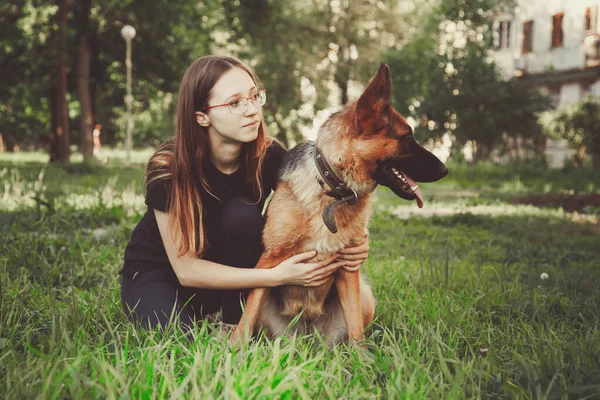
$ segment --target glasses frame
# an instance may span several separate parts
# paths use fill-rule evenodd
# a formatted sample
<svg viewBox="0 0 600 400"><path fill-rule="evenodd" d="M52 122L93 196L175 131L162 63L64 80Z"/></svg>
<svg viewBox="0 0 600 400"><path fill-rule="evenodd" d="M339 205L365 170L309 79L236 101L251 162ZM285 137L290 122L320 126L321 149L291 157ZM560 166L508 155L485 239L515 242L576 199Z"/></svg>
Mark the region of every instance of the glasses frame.
<svg viewBox="0 0 600 400"><path fill-rule="evenodd" d="M207 107L204 108L203 111L207 111L214 108L228 106L230 112L234 115L239 115L243 114L247 111L248 107L248 104L251 102L258 108L263 106L266 102L266 96L265 99L265 103L256 105L252 99L255 95L262 93L265 93L265 97L266 95L266 90L259 90L254 94L248 97L244 96L238 97L233 99L226 103L222 104L215 105ZM242 99L246 99L246 104L244 109L241 113L237 114L233 113L231 109L230 105L232 102L242 100Z"/></svg>

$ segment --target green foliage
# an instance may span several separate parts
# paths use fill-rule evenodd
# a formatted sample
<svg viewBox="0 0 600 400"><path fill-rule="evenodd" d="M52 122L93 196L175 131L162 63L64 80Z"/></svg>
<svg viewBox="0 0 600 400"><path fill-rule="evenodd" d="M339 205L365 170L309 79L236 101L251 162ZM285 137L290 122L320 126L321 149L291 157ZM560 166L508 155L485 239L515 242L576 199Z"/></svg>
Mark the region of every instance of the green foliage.
<svg viewBox="0 0 600 400"><path fill-rule="evenodd" d="M398 50L394 49L386 52L383 57L390 65L394 87L394 101L399 110L417 122L417 135L423 139L439 139L446 133L453 135L458 149L468 141L477 141L479 159L486 159L493 148L498 147L507 137L524 139L534 146L543 142L543 132L538 121L538 114L549 107L549 102L535 90L513 81L506 81L492 58L492 34L491 27L495 11L510 6L512 2L501 2L477 0L441 0L431 12L429 23L423 24L422 30Z"/></svg>
<svg viewBox="0 0 600 400"><path fill-rule="evenodd" d="M7 1L0 4L0 52L1 56L0 61L0 91L0 131L9 150L15 145L22 146L27 143L32 143L49 132L50 122L50 105L48 100L50 80L49 74L40 71L51 71L54 62L53 51L50 44L55 31L51 21L58 7L51 4L40 4L34 8L31 2Z"/></svg>
<svg viewBox="0 0 600 400"><path fill-rule="evenodd" d="M318 24L311 24L312 8L303 3L259 0L244 2L223 0L222 4L225 11L225 30L232 33L228 42L240 44L233 50L241 59L248 60L267 90L266 121L272 125L273 136L278 133L277 137L287 145L288 135L297 141L301 139L299 128L302 123L309 121L297 115L291 115L292 111L297 111L303 103L301 88L302 78L309 79L317 85L318 98L313 99L313 103L324 106L327 92L321 82L326 71L320 71L314 67L324 56L321 40L323 27ZM307 31L314 34L307 35Z"/></svg>
<svg viewBox="0 0 600 400"><path fill-rule="evenodd" d="M329 99L332 95L333 85L340 104L348 102L348 88L351 80L366 83L377 69L381 51L398 40L407 24L395 1L365 2L344 2L322 1L308 2L259 0L241 1L221 0L225 13L225 31L229 32L229 47L241 58L249 61L268 90L266 121L271 123L273 135L286 143L288 138L297 141L303 140L299 129L310 125L317 112L329 106Z"/></svg>
<svg viewBox="0 0 600 400"><path fill-rule="evenodd" d="M177 91L179 82L185 70L192 60L209 52L211 23L206 16L216 15L215 1L154 1L140 6L138 2L98 0L93 2L90 14L89 31L92 49L90 82L95 120L103 125L102 140L104 144L114 144L124 137L123 111L126 84L125 55L125 42L119 33L124 24L132 24L138 30L132 46L134 115L141 115L134 126L135 145L140 146L152 145L173 135L172 125L173 111L172 102L164 102L165 93L171 95ZM27 0L0 4L0 22L3 28L0 52L7 55L0 63L0 74L11 79L2 79L0 86L0 131L11 150L14 143L22 145L48 136L50 129L50 97L54 82L55 51L53 41L56 31L54 20L58 8L52 2ZM75 39L82 15L80 2L72 2L68 21L69 93L72 100L77 99L77 44ZM71 118L71 143L79 143L79 103L71 100L69 113Z"/></svg>
<svg viewBox="0 0 600 400"><path fill-rule="evenodd" d="M557 136L566 139L570 146L578 152L575 155L579 164L583 161L583 156L586 150L595 160L600 160L600 104L593 96L588 96L577 104L557 113L550 125L550 130Z"/></svg>

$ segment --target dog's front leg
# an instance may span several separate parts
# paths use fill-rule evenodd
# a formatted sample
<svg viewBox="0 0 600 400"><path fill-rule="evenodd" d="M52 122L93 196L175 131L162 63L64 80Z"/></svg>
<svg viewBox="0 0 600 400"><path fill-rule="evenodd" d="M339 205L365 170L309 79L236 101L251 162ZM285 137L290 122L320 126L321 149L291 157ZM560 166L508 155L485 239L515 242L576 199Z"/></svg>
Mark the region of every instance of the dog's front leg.
<svg viewBox="0 0 600 400"><path fill-rule="evenodd" d="M269 294L271 288L256 288L251 290L247 298L245 306L245 310L230 340L234 344L242 344L246 339L252 335L259 313ZM273 268L279 264L280 259L263 254L256 267L258 269L268 269Z"/></svg>
<svg viewBox="0 0 600 400"><path fill-rule="evenodd" d="M246 338L250 337L252 335L258 316L259 312L266 300L270 290L269 288L258 288L250 291L246 303L245 311L240 320L231 338L231 342L234 344L240 344L244 342Z"/></svg>
<svg viewBox="0 0 600 400"><path fill-rule="evenodd" d="M360 293L360 271L350 272L340 268L336 273L335 281L336 287L343 311L344 318L347 326L348 331L349 341L352 342L363 339L363 335L364 327Z"/></svg>

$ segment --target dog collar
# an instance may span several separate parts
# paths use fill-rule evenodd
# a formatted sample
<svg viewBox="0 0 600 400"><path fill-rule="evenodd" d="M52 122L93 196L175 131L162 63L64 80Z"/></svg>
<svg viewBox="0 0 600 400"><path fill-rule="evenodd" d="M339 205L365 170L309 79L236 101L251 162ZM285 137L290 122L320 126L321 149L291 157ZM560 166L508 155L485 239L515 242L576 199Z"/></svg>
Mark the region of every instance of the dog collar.
<svg viewBox="0 0 600 400"><path fill-rule="evenodd" d="M314 152L314 160L320 175L323 180L332 190L325 193L327 196L333 197L337 200L325 208L322 215L325 224L331 233L337 233L337 229L334 212L337 207L343 204L354 204L358 198L356 191L350 187L342 180L337 176L315 143ZM324 186L322 182L318 182L323 186Z"/></svg>

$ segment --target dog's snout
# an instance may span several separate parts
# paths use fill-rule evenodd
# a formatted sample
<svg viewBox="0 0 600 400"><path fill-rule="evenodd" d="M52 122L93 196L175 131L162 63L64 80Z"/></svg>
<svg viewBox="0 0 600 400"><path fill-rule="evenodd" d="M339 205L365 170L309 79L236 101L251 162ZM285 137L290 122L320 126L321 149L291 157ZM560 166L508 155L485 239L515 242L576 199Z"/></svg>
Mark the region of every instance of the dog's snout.
<svg viewBox="0 0 600 400"><path fill-rule="evenodd" d="M447 167L443 164L440 167L440 172L439 170L440 178L440 179L443 178L448 175L449 171Z"/></svg>

